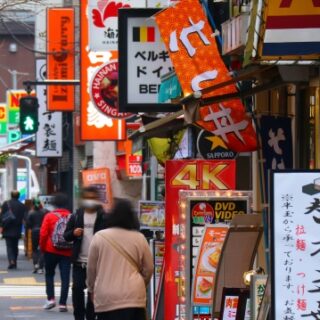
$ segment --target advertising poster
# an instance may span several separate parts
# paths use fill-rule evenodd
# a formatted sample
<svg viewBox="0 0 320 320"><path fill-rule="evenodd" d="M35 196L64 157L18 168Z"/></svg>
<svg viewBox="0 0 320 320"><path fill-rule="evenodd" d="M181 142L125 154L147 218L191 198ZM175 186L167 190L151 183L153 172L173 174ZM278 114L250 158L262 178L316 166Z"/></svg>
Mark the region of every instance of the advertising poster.
<svg viewBox="0 0 320 320"><path fill-rule="evenodd" d="M139 201L139 208L140 226L143 228L164 228L165 226L165 206L164 202L160 201Z"/></svg>
<svg viewBox="0 0 320 320"><path fill-rule="evenodd" d="M75 80L75 31L74 10L71 8L49 8L47 11L47 52L50 52L47 56L47 76L48 80ZM47 87L47 107L49 111L74 111L75 105L74 97L75 91L74 86L70 85L52 85Z"/></svg>
<svg viewBox="0 0 320 320"><path fill-rule="evenodd" d="M98 168L100 169L96 169L84 170L82 171L83 185L86 186L92 186L96 187L99 191L100 198L99 200L104 204L106 208L110 208L112 203L112 194L111 187L110 170L107 168Z"/></svg>
<svg viewBox="0 0 320 320"><path fill-rule="evenodd" d="M218 265L223 244L227 234L228 226L224 225L211 226L207 225L205 229L202 240L201 245L198 249L198 257L195 270L194 277L192 295L192 301L194 305L212 305L212 291L214 287L215 276Z"/></svg>
<svg viewBox="0 0 320 320"><path fill-rule="evenodd" d="M164 285L165 293L165 320L174 320L180 317L184 317L186 313L185 302L185 285L184 281L181 277L181 265L179 261L181 245L186 241L180 238L180 233L185 233L185 224L180 224L179 190L230 190L235 189L235 179L236 165L234 160L218 161L196 160L172 160L166 162L165 172L166 200L166 212L165 216L166 220L165 239L165 265L167 266L165 270L165 281Z"/></svg>
<svg viewBox="0 0 320 320"><path fill-rule="evenodd" d="M271 244L272 264L271 268L272 290L272 311L271 318L275 320L290 319L294 320L303 319L316 319L320 318L319 289L320 276L319 269L320 247L320 236L319 232L320 222L320 171L284 171L272 173L271 188L272 203L271 212Z"/></svg>
<svg viewBox="0 0 320 320"><path fill-rule="evenodd" d="M93 141L102 140L107 141L122 140L126 140L126 125L124 120L109 116L113 114L116 108L109 105L107 107L102 97L103 91L107 92L107 96L114 96L117 89L117 74L111 70L115 66L111 61L116 60L118 55L117 51L103 51L95 52L89 49L89 25L95 16L89 13L89 0L83 0L80 4L80 14L81 18L80 29L80 49L81 53L80 66L81 108L80 107L81 140L86 141ZM92 92L98 89L98 93L94 100L92 100ZM105 5L105 1L99 1L101 9ZM100 109L98 104L102 104L105 106Z"/></svg>

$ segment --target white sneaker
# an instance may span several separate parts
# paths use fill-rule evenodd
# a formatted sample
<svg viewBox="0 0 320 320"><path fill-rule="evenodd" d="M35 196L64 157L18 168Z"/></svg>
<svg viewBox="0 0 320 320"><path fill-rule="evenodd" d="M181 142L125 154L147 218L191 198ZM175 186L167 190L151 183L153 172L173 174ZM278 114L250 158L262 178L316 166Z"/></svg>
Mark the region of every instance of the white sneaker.
<svg viewBox="0 0 320 320"><path fill-rule="evenodd" d="M43 307L44 310L49 310L55 307L56 305L55 301L53 300L47 300L44 306Z"/></svg>

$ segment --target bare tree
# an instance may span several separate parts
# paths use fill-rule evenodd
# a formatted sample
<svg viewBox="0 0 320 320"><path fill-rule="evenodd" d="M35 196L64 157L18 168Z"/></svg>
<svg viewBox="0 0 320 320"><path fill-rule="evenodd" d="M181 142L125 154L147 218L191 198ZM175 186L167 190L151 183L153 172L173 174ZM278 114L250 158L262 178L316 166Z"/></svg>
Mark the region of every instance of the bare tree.
<svg viewBox="0 0 320 320"><path fill-rule="evenodd" d="M41 4L41 0L0 0L0 12L5 10L8 9L14 8L14 7L22 5L35 4Z"/></svg>

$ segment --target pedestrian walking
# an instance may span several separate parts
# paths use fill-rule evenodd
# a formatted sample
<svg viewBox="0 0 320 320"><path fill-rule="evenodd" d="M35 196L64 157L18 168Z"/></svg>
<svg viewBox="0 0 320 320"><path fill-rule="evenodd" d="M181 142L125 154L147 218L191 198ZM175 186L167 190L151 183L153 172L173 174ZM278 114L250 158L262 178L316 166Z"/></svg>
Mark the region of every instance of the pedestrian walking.
<svg viewBox="0 0 320 320"><path fill-rule="evenodd" d="M11 192L11 199L3 203L1 210L0 222L1 232L6 242L7 255L8 259L8 269L17 269L18 248L19 240L21 238L23 222L28 210L26 206L19 201L20 195L19 191L15 190Z"/></svg>
<svg viewBox="0 0 320 320"><path fill-rule="evenodd" d="M99 199L99 190L94 187L90 186L83 188L81 195L81 207L73 214L68 223L64 235L65 241L73 241L73 255L72 253L73 271L72 300L74 311L74 320L94 320L95 318L93 301L88 296L85 304L85 295L87 272L88 253L90 244L95 233L106 228L106 222L107 214L104 210Z"/></svg>
<svg viewBox="0 0 320 320"><path fill-rule="evenodd" d="M40 248L44 254L46 291L47 300L43 308L46 310L52 309L56 306L54 285L55 270L58 264L59 268L61 281L61 291L59 303L59 312L67 312L67 301L69 289L72 248L72 244L65 241L63 237L67 223L71 216L71 213L66 208L68 203L68 199L66 195L61 193L59 193L54 196L52 204L55 209L45 215L40 231Z"/></svg>
<svg viewBox="0 0 320 320"><path fill-rule="evenodd" d="M43 274L44 263L43 254L40 249L39 243L40 239L40 230L45 216L47 212L44 208L43 210L40 200L36 198L32 200L33 208L28 214L26 223L27 229L31 229L32 251L32 256L34 268L33 273Z"/></svg>
<svg viewBox="0 0 320 320"><path fill-rule="evenodd" d="M138 219L129 201L120 199L122 200L116 200L110 216L108 220L108 228L99 232L94 236L89 250L87 283L89 293L93 296L95 309L99 320L113 320L117 319L126 320L146 320L146 288L152 275L153 269L153 259L147 242L145 238L139 231L139 224Z"/></svg>

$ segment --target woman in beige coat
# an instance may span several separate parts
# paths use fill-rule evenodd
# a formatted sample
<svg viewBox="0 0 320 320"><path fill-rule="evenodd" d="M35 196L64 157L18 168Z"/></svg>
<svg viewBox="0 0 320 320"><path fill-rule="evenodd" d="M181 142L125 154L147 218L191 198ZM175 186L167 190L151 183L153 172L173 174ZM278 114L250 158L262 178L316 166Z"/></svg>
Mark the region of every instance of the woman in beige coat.
<svg viewBox="0 0 320 320"><path fill-rule="evenodd" d="M138 219L129 201L125 200L116 200L108 222L108 229L96 233L91 243L89 251L87 271L87 280L88 290L93 298L96 312L99 320L119 319L124 320L146 320L145 310L146 304L146 288L152 275L153 269L153 259L147 242L144 236L138 232L139 228L139 224Z"/></svg>

